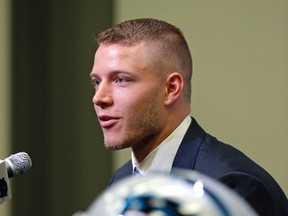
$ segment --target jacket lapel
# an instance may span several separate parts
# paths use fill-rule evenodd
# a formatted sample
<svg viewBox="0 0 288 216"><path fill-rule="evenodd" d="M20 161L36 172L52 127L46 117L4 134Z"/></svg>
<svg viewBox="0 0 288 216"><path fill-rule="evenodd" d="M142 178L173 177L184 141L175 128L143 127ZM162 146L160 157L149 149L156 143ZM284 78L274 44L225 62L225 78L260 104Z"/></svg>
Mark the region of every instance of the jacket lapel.
<svg viewBox="0 0 288 216"><path fill-rule="evenodd" d="M175 168L190 169L194 169L194 167L196 160L200 147L206 136L206 132L202 129L194 118L192 118L192 121L181 143L174 160L173 163L172 167Z"/></svg>

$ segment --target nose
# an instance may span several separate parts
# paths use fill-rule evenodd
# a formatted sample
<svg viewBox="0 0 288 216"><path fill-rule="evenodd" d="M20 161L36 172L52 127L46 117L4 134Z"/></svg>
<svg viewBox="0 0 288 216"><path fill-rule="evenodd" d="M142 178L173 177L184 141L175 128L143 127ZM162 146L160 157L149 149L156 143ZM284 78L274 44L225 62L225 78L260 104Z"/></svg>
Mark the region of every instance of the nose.
<svg viewBox="0 0 288 216"><path fill-rule="evenodd" d="M98 106L102 108L104 108L112 105L113 103L112 93L111 89L107 84L101 83L97 88L95 91L95 93L92 100L94 105Z"/></svg>

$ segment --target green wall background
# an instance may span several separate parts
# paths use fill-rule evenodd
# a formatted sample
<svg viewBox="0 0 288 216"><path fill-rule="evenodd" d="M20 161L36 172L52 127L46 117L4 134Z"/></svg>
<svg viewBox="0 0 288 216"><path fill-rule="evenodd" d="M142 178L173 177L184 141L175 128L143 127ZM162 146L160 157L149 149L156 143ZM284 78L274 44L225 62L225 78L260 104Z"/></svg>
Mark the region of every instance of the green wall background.
<svg viewBox="0 0 288 216"><path fill-rule="evenodd" d="M140 1L130 0L116 0L115 5L115 23L129 19L144 17L151 17L165 20L174 24L182 29L191 49L194 63L194 71L192 85L192 114L207 132L211 133L219 139L235 146L262 166L277 180L287 195L288 191L288 142L287 138L288 130L288 15L288 1L284 0L244 0L240 1L222 0L183 0L179 1L153 0ZM114 169L127 160L130 155L129 150L115 153Z"/></svg>

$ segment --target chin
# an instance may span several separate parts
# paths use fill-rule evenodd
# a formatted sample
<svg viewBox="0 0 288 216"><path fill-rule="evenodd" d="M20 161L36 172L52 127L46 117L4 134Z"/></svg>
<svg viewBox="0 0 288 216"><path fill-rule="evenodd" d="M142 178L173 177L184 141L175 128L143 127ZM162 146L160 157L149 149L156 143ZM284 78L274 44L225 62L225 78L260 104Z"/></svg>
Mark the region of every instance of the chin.
<svg viewBox="0 0 288 216"><path fill-rule="evenodd" d="M115 142L107 142L105 141L104 145L106 149L111 150L120 150L125 149L131 147L131 145L123 143Z"/></svg>

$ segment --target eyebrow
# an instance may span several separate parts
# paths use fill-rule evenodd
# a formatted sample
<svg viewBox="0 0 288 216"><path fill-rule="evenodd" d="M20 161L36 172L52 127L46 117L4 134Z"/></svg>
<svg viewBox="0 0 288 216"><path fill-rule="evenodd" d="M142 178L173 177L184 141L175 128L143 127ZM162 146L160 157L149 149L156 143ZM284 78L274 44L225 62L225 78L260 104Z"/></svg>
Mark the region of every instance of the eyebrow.
<svg viewBox="0 0 288 216"><path fill-rule="evenodd" d="M89 75L90 78L98 77L99 76L94 73L92 71Z"/></svg>
<svg viewBox="0 0 288 216"><path fill-rule="evenodd" d="M110 72L109 71L109 76L112 75L112 76L116 74L126 74L131 76L135 76L136 75L128 71L122 70L115 70ZM92 72L89 74L90 78L100 77L98 75Z"/></svg>

